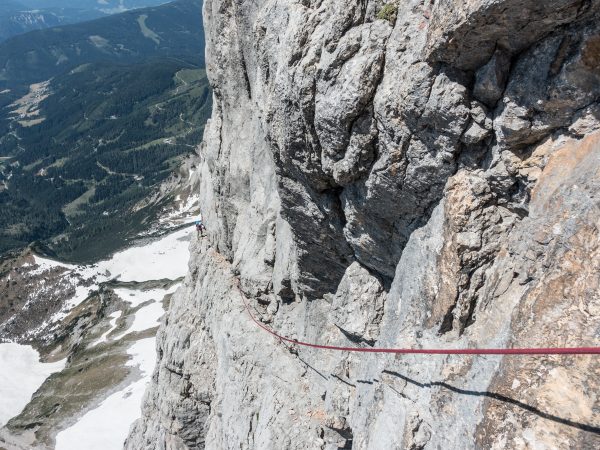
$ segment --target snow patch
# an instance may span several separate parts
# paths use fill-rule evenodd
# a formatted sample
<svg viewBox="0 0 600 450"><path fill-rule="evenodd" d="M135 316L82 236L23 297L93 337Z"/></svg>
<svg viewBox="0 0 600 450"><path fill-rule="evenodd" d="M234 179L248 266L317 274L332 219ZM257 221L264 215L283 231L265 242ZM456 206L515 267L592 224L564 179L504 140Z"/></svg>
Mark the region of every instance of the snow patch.
<svg viewBox="0 0 600 450"><path fill-rule="evenodd" d="M31 397L50 375L63 369L67 359L52 363L40 363L38 352L30 346L26 346L13 343L0 344L0 428L13 417L17 416L29 402Z"/></svg>
<svg viewBox="0 0 600 450"><path fill-rule="evenodd" d="M145 246L130 248L114 255L110 260L98 263L98 269L100 273L106 272L110 273L112 278L122 281L142 281L166 279L176 279L184 276L187 272L189 254L188 249L189 243L193 230L189 227L166 236Z"/></svg>
<svg viewBox="0 0 600 450"><path fill-rule="evenodd" d="M101 343L107 342L108 340L108 335L116 328L116 324L117 320L121 317L122 313L122 311L116 311L109 316L111 319L109 323L109 330L104 333L98 340L91 345L91 347L93 347Z"/></svg>
<svg viewBox="0 0 600 450"><path fill-rule="evenodd" d="M58 322L68 315L71 310L80 304L99 288L99 284L112 280L117 280L125 282L138 282L167 279L174 280L184 276L187 272L189 253L189 243L194 229L189 227L165 236L144 246L132 247L115 254L111 259L102 261L96 264L87 266L74 266L35 256L35 261L41 267L35 270L40 273L58 266L69 270L68 279L75 289L75 294L65 303L65 307L51 318L51 323ZM144 294L144 291L135 291L135 295L141 300L138 304L154 298L150 297L143 301L144 295L156 296L163 290L152 290ZM126 300L127 294L120 295L127 290L116 289L117 294ZM165 291L161 298L165 295L171 291Z"/></svg>
<svg viewBox="0 0 600 450"><path fill-rule="evenodd" d="M141 291L129 289L115 289L115 293L124 300L129 302L135 307L152 300L152 303L141 308L135 313L134 320L130 327L114 340L118 340L130 333L144 331L159 325L161 319L165 312L162 302L166 295L174 293L180 285L179 283L167 289L156 289L145 291Z"/></svg>
<svg viewBox="0 0 600 450"><path fill-rule="evenodd" d="M194 215L199 208L199 195L193 194L188 196L184 203L181 199L180 195L174 200L179 203L178 208L167 213L159 219L159 223L162 225L169 223L190 223L193 219Z"/></svg>
<svg viewBox="0 0 600 450"><path fill-rule="evenodd" d="M165 312L161 303L157 302L142 308L136 313L134 321L131 327L127 331L127 333L144 331L151 328L158 326L161 318Z"/></svg>
<svg viewBox="0 0 600 450"><path fill-rule="evenodd" d="M103 450L122 449L130 427L141 415L141 408L143 395L148 384L156 361L155 338L148 338L136 342L127 351L132 358L126 365L140 369L142 378L104 400L98 407L88 412L74 425L58 434L56 438L56 450L80 450L83 442L87 450Z"/></svg>
<svg viewBox="0 0 600 450"><path fill-rule="evenodd" d="M44 272L49 271L56 268L62 268L66 270L72 270L76 268L76 266L74 266L49 259L34 255L35 264L39 267L29 273L34 276L42 274ZM27 263L22 265L22 267L26 267Z"/></svg>
<svg viewBox="0 0 600 450"><path fill-rule="evenodd" d="M114 289L114 293L124 300L131 304L134 307L138 306L148 301L162 301L166 295L174 293L180 285L179 283L167 289L161 289L161 288L142 291L138 290L122 288Z"/></svg>

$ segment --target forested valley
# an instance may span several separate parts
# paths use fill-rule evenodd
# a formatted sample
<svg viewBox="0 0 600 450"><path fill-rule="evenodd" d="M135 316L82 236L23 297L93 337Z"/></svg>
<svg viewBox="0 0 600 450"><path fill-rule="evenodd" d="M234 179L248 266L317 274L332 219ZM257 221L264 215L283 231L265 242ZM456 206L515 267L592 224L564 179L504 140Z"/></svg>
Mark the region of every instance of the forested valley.
<svg viewBox="0 0 600 450"><path fill-rule="evenodd" d="M112 26L110 39L101 36L89 37L105 49L127 47L132 54L144 55L143 59L134 57L127 61L119 51L88 55L90 60L59 60L58 69L45 67L37 71L42 78L28 77L25 83L18 83L18 76L10 77L4 70L0 127L0 253L36 242L57 255L76 261L89 259L117 248L145 222L153 219L158 210L133 208L136 204L148 196L181 165L182 159L193 152L203 133L203 125L210 115L211 94L204 70L202 26L199 1L185 0L162 6L134 11L102 19L122 24L123 36L119 38L117 25ZM177 22L184 45L177 47L177 33L171 33L163 40L167 28ZM22 53L23 62L13 53L10 58L25 67L32 64L26 51ZM77 31L83 35L89 27L80 24L62 35L71 36ZM50 30L39 31L39 40L33 40L35 48L43 48L44 37ZM40 54L69 54L70 40L64 42L65 51L57 53L56 48ZM196 39L197 45L190 45L190 35ZM0 45L0 60L4 50Z"/></svg>

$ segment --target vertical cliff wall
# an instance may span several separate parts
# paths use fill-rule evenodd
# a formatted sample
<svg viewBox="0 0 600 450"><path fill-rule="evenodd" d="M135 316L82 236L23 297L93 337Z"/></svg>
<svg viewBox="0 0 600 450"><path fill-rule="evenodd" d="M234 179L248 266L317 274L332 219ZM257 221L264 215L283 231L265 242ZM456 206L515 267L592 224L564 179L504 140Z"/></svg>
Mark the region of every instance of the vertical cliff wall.
<svg viewBox="0 0 600 450"><path fill-rule="evenodd" d="M159 334L158 363L144 406L144 418L135 425L125 447L132 449L271 449L598 448L600 444L600 361L594 356L418 356L353 354L289 347L256 328L244 310L243 295L265 323L287 336L326 344L389 347L597 346L600 334L600 0L398 0L205 0L208 72L214 89L214 107L201 150L201 199L209 237L193 242L189 275L173 300Z"/></svg>

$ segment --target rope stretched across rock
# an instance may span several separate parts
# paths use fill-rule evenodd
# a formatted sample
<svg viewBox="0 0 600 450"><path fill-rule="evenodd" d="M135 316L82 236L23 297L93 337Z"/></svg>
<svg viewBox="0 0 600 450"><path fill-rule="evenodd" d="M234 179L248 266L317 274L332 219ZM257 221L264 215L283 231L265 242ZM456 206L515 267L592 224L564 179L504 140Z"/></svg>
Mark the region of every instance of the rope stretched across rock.
<svg viewBox="0 0 600 450"><path fill-rule="evenodd" d="M365 347L348 347L325 345L305 342L280 335L270 328L261 322L253 315L246 297L237 284L236 286L245 305L245 309L252 320L256 325L278 339L283 341L301 346L319 349L339 351L373 353L414 354L468 355L577 355L600 354L600 347L570 347L542 348L504 348L470 349L439 349L387 348Z"/></svg>

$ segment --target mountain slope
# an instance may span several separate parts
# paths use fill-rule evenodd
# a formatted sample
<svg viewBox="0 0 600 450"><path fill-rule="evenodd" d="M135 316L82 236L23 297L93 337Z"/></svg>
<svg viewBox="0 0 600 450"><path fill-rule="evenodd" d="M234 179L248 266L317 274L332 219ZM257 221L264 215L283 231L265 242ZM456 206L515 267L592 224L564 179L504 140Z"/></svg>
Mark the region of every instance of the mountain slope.
<svg viewBox="0 0 600 450"><path fill-rule="evenodd" d="M22 83L4 96L10 97L0 116L4 129L0 142L0 196L4 206L0 214L0 252L24 246L35 240L45 241L56 254L79 261L98 258L122 246L125 241L145 227L142 223L155 220L169 194L162 186L178 168L184 158L193 153L210 110L211 94L203 68L203 35L200 13L200 1L185 1L90 22L83 29L78 25L61 28L61 37L70 36L76 42L84 41L89 30L108 30L112 38L128 42L128 49L138 55L125 62L122 53L92 53L78 57L80 64L70 69L70 62L59 68L52 61L46 70L32 68L23 52L18 58L32 73L29 82L11 77L10 84ZM36 32L31 45L46 54L76 45L61 39L59 46L39 40L46 32ZM163 37L160 46L143 34L137 21L141 17ZM27 92L15 100L13 93L26 86ZM137 29L131 30L132 22Z"/></svg>
<svg viewBox="0 0 600 450"><path fill-rule="evenodd" d="M2 141L4 148L13 148L16 153L0 174L0 181L5 180L6 188L0 192L4 207L0 214L2 250L25 245L32 241L59 236L49 243L54 252L64 257L85 260L118 248L126 238L143 228L138 222L157 219L147 208L130 215L123 215L131 206L143 201L178 168L182 158L193 152L204 128L189 125L205 122L210 110L210 90L203 70L168 58L143 64L123 66L106 64L84 66L74 73L55 78L49 86L52 92L40 105L35 125L19 127L15 133Z"/></svg>
<svg viewBox="0 0 600 450"><path fill-rule="evenodd" d="M0 371L2 401L0 405L0 448L14 450L71 450L88 449L117 450L121 448L131 423L139 416L144 389L152 373L157 325L172 294L176 290L187 267L189 240L194 232L191 227L155 239L139 241L108 259L86 266L74 266L43 258L26 251L16 258L0 260L0 283L5 286L0 294ZM131 261L144 260L144 265L132 266Z"/></svg>

